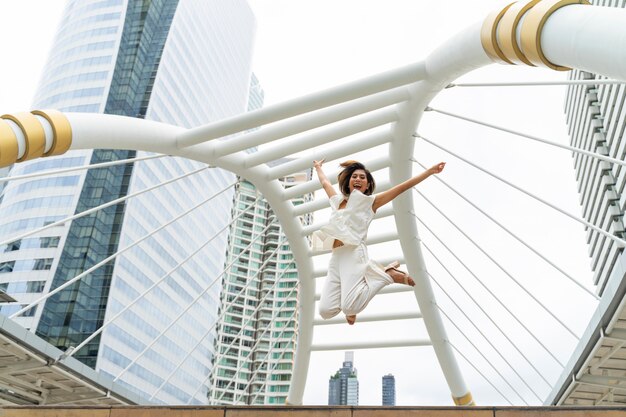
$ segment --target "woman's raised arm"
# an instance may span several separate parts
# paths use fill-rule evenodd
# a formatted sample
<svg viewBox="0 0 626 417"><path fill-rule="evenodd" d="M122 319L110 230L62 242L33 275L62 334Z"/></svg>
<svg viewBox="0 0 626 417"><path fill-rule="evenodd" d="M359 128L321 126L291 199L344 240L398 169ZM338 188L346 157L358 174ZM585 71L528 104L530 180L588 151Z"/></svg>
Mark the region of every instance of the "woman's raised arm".
<svg viewBox="0 0 626 417"><path fill-rule="evenodd" d="M316 171L319 181L329 198L337 194L336 190L334 188L322 169L322 165L325 159L317 161L313 161L313 165Z"/></svg>
<svg viewBox="0 0 626 417"><path fill-rule="evenodd" d="M441 162L435 165L421 173L383 192L376 195L372 208L375 211L382 206L393 200L395 198L402 193L413 187L432 175L440 173L445 168L445 162Z"/></svg>

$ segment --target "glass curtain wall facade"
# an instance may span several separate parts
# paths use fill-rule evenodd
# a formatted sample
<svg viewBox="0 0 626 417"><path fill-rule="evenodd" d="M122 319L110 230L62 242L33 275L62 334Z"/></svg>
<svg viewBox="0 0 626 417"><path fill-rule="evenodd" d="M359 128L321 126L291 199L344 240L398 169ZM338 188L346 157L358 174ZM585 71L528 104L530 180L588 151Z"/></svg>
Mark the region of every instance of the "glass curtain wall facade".
<svg viewBox="0 0 626 417"><path fill-rule="evenodd" d="M234 216L242 216L232 224L221 299L220 317L211 387L211 404L274 405L285 404L293 371L293 358L296 346L298 315L298 275L293 256L281 227L267 202L259 196L254 186L246 181L241 181L235 196ZM288 188L311 179L311 171L282 178L283 185ZM312 195L307 195L293 202L299 204L312 199ZM311 224L311 216L304 219L305 224Z"/></svg>
<svg viewBox="0 0 626 417"><path fill-rule="evenodd" d="M359 391L358 374L357 369L353 367L354 359L354 353L350 351L345 353L345 359L341 368L333 375L329 378L329 386L328 405L350 405L354 406L358 405L359 399Z"/></svg>
<svg viewBox="0 0 626 417"><path fill-rule="evenodd" d="M70 112L103 112L105 106L117 55L126 9L124 0L101 2L69 1L65 9L33 103L34 108L54 108ZM51 223L74 214L86 176L85 170L54 176L7 183L4 190L0 207L0 238L4 241L25 231ZM44 282L44 288L39 293L15 293L20 304L4 305L0 311L6 315L11 315L49 290L60 259L70 227L65 224L47 230L31 237L12 242L0 249L0 282L10 284L21 282ZM10 176L23 175L45 170L74 167L88 164L93 152L89 150L70 152L62 156L17 164L12 167ZM35 331L43 310L40 305L19 316L16 321L28 329ZM13 270L12 264L33 265L30 269Z"/></svg>
<svg viewBox="0 0 626 417"><path fill-rule="evenodd" d="M382 377L382 406L396 406L396 399L395 378L392 374L388 374Z"/></svg>
<svg viewBox="0 0 626 417"><path fill-rule="evenodd" d="M151 402L173 404L206 404L214 335L212 327L217 315L220 282L215 282L223 268L234 191L235 175L218 169L206 169L76 221L50 229L0 248L0 282L25 293L14 293L19 303L3 307L1 312L7 315L122 249L122 253L80 281L57 294L44 305L23 314L17 321L61 349L77 345L110 319L116 318L101 334L75 354L78 359L108 375ZM254 16L245 0L162 0L146 1L110 0L69 0L32 107L55 108L68 112L102 112L149 119L186 127L204 124L246 111L251 80L251 57L255 26ZM12 182L5 188L0 206L0 239L4 240L22 232L205 167L200 163L179 158L164 157L105 169L93 169L38 179ZM10 175L148 155L137 151L96 150L71 152L66 155L15 165ZM149 238L142 238L180 215L184 215ZM209 202L203 202L223 189L227 189Z"/></svg>
<svg viewBox="0 0 626 417"><path fill-rule="evenodd" d="M624 135L626 127L626 89L624 85L580 85L568 87L565 108L567 123L572 146L598 153L622 160L626 159L626 139ZM594 158L574 153L573 158L583 216L585 220L621 238L625 238L624 213L626 205L626 195L624 191L626 184L626 169L619 165L601 161ZM598 294L602 294L607 283L612 276L620 273L626 266L623 251L615 242L588 228L587 235L594 283ZM593 4L606 7L626 7L626 0L591 0ZM578 70L573 70L570 79L606 79L606 77ZM623 276L616 276L620 281Z"/></svg>

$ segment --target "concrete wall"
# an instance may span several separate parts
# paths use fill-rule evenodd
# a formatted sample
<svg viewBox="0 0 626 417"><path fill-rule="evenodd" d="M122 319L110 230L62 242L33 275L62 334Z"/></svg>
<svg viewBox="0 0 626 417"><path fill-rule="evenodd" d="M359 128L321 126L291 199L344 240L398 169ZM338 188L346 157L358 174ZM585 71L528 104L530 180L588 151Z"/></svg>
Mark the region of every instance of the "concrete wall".
<svg viewBox="0 0 626 417"><path fill-rule="evenodd" d="M0 417L158 417L299 417L459 417L626 417L626 408L600 407L596 408L574 407L457 407L451 408L431 407L275 407L181 407L20 407L0 407Z"/></svg>

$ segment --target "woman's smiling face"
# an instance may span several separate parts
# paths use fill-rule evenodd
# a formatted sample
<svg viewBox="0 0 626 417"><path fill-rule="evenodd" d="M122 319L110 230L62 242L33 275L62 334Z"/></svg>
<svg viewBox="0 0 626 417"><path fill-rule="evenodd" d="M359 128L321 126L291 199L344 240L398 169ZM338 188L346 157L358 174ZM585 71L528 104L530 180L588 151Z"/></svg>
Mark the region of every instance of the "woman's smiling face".
<svg viewBox="0 0 626 417"><path fill-rule="evenodd" d="M368 183L367 176L365 171L361 169L356 169L352 174L350 178L349 185L349 189L351 194L355 189L363 193L365 193L368 188Z"/></svg>

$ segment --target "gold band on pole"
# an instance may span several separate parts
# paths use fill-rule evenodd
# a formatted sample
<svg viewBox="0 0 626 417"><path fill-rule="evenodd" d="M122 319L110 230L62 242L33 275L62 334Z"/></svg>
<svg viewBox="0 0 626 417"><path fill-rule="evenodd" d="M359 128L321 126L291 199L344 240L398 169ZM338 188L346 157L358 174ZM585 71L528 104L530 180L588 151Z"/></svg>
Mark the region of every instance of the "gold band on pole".
<svg viewBox="0 0 626 417"><path fill-rule="evenodd" d="M15 162L20 162L40 157L44 154L45 144L46 143L45 132L39 120L32 114L28 112L19 112L21 113L7 114L0 117L3 119L10 120L17 124L23 132L25 139L25 151L22 157Z"/></svg>
<svg viewBox="0 0 626 417"><path fill-rule="evenodd" d="M514 64L524 64L534 66L524 55L517 42L517 27L522 17L530 9L537 4L540 0L526 0L516 2L507 9L500 22L497 29L498 36L497 37L500 48L509 61Z"/></svg>
<svg viewBox="0 0 626 417"><path fill-rule="evenodd" d="M473 400L471 392L467 393L461 397L452 397L455 404L455 405L460 406L475 406L475 402Z"/></svg>
<svg viewBox="0 0 626 417"><path fill-rule="evenodd" d="M565 6L576 4L590 5L589 0L520 0L491 13L486 17L481 28L481 43L486 54L495 62L507 64L523 64L531 66L539 66L561 71L571 69L550 62L543 53L541 45L541 32L548 18L557 10ZM517 37L518 28L520 31L520 43Z"/></svg>
<svg viewBox="0 0 626 417"><path fill-rule="evenodd" d="M33 115L37 115L45 118L50 123L53 133L53 144L49 151L42 155L43 157L60 155L68 151L72 142L72 131L70 123L64 114L57 110L48 109L46 110L35 110L31 112Z"/></svg>
<svg viewBox="0 0 626 417"><path fill-rule="evenodd" d="M0 167L5 167L10 165L16 162L18 155L18 147L17 138L14 131L7 123L0 119Z"/></svg>
<svg viewBox="0 0 626 417"><path fill-rule="evenodd" d="M560 71L570 70L570 68L557 65L549 61L545 56L542 50L541 43L541 33L544 25L548 18L557 10L565 6L575 4L591 4L586 0L543 0L531 9L529 11L522 24L521 35L521 40L522 48L526 57L535 65L549 68Z"/></svg>
<svg viewBox="0 0 626 417"><path fill-rule="evenodd" d="M511 3L501 9L495 10L488 15L486 19L485 19L481 28L481 43L485 51L490 58L496 62L507 64L511 64L512 62L508 60L498 44L497 33L498 24L506 12L514 3Z"/></svg>

